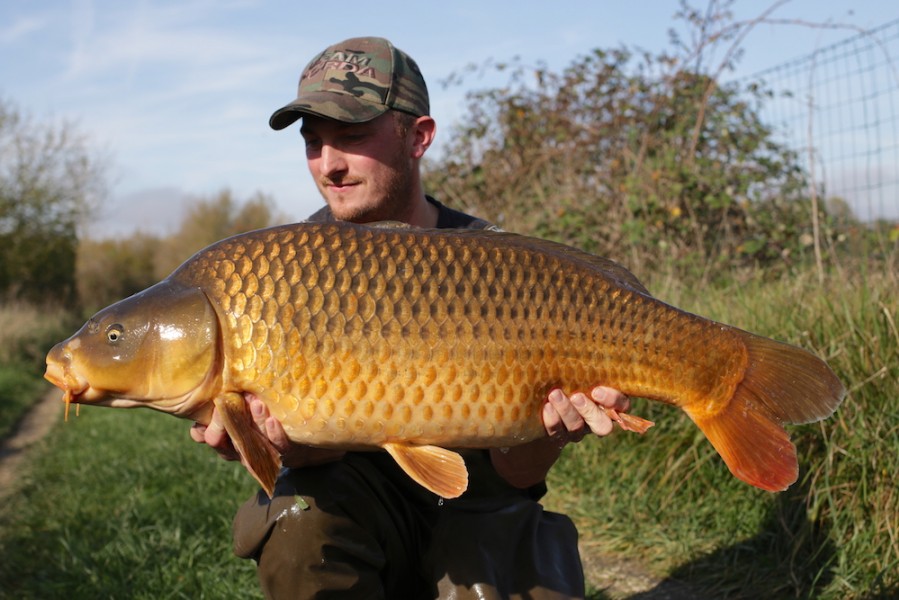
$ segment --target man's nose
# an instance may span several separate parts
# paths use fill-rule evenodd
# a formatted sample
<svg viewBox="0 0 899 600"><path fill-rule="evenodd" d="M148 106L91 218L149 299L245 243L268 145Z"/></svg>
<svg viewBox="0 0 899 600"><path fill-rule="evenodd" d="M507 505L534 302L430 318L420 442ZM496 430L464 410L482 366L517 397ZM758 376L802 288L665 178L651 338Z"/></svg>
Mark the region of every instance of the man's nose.
<svg viewBox="0 0 899 600"><path fill-rule="evenodd" d="M320 162L322 174L329 176L347 171L347 164L344 156L342 152L330 145L324 144L321 149L321 155Z"/></svg>

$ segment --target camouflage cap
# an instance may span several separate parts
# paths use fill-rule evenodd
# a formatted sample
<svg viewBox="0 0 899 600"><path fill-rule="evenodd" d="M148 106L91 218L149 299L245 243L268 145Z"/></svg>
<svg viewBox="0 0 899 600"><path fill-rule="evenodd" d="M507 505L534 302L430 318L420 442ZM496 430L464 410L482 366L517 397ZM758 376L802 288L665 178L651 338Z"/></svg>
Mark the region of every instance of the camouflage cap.
<svg viewBox="0 0 899 600"><path fill-rule="evenodd" d="M307 113L350 123L366 122L392 109L418 116L429 115L429 96L423 76L414 60L385 39L376 37L351 38L331 46L315 57L304 69L299 82L297 99L274 112L270 119L270 126L277 131L287 127Z"/></svg>

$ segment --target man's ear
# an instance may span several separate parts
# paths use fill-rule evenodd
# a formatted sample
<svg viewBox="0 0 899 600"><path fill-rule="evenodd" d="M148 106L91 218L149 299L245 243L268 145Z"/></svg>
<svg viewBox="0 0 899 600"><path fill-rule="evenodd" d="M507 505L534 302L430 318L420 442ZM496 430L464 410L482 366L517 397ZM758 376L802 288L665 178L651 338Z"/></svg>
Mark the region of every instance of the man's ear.
<svg viewBox="0 0 899 600"><path fill-rule="evenodd" d="M434 140L436 133L436 122L431 116L422 116L417 118L412 127L410 133L412 137L412 158L418 159L422 158L426 151Z"/></svg>

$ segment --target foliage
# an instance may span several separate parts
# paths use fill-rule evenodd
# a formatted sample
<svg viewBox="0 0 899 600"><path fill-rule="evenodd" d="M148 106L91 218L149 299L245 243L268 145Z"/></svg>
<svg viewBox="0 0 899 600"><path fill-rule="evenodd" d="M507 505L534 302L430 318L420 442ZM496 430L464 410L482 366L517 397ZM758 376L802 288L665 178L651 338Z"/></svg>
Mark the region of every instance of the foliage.
<svg viewBox="0 0 899 600"><path fill-rule="evenodd" d="M428 163L427 187L450 203L475 212L505 228L558 239L648 270L670 261L717 272L745 264L784 265L805 254L813 241L807 182L794 153L773 141L770 128L760 120L758 107L768 94L756 85L723 84L701 66L694 48L684 46L680 54L652 54L625 49L597 50L578 58L560 72L515 63L496 66L510 72L506 85L469 94L467 119L454 129L444 158Z"/></svg>
<svg viewBox="0 0 899 600"><path fill-rule="evenodd" d="M58 126L32 123L8 103L0 102L0 244L4 248L0 258L0 295L40 301L49 297L69 303L75 298L74 266L78 224L103 194L103 165L89 152L85 139L66 123Z"/></svg>

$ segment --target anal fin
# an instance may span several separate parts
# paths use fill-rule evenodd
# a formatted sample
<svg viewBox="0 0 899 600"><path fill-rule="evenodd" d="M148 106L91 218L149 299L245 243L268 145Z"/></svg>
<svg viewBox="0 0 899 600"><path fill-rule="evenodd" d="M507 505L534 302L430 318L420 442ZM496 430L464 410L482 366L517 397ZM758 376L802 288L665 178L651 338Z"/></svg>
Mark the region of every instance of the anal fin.
<svg viewBox="0 0 899 600"><path fill-rule="evenodd" d="M230 392L217 397L214 402L225 428L235 448L242 457L244 466L259 483L270 498L273 496L275 483L281 466L280 456L265 435L257 428L243 395L235 392Z"/></svg>
<svg viewBox="0 0 899 600"><path fill-rule="evenodd" d="M468 488L468 472L463 459L458 453L440 447L427 445L415 445L403 443L386 443L384 448L404 471L408 475L415 481L430 491L443 498L449 499L458 497Z"/></svg>

